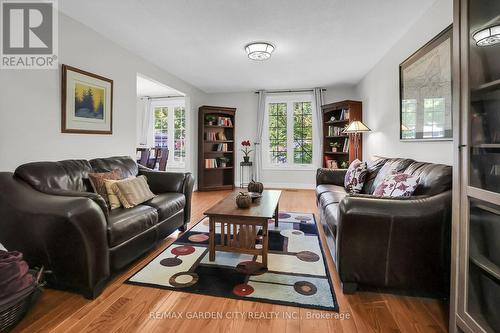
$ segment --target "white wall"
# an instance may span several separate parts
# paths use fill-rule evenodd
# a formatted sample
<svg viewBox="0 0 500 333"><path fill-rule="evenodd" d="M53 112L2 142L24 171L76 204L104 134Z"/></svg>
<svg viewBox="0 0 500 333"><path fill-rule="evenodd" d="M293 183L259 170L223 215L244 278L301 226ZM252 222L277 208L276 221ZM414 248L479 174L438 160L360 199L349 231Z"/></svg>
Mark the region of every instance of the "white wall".
<svg viewBox="0 0 500 333"><path fill-rule="evenodd" d="M230 93L208 94L206 100L206 105L234 107L237 108L236 115L236 126L235 133L237 146L242 140L249 139L255 143L257 130L257 95L253 92L242 92L240 93ZM314 188L316 170L301 171L289 170L282 170L263 170L262 175L262 180L267 187L293 188ZM355 99L357 95L354 87L348 86L337 86L333 87L328 87L325 93L325 103L329 103L347 99ZM236 158L238 162L242 160L244 155L238 150ZM239 166L236 172L235 182L239 185ZM250 160L254 161L253 153Z"/></svg>
<svg viewBox="0 0 500 333"><path fill-rule="evenodd" d="M192 86L126 50L87 27L60 13L59 20L59 59L61 64L66 64L107 77L114 80L113 119L113 135L62 134L60 128L61 119L60 96L61 87L60 70L0 70L0 171L12 171L20 164L32 161L103 157L115 155L135 155L137 133L136 124L137 119L136 74L140 73L188 94L189 104L185 107L193 113L191 119L196 119L197 109L203 102L205 94ZM196 127L191 129L189 150L196 159ZM188 168L193 169L194 162Z"/></svg>
<svg viewBox="0 0 500 333"><path fill-rule="evenodd" d="M363 155L365 159L373 155L380 155L392 157L406 157L424 161L449 164L453 164L453 145L452 141L440 142L400 142L399 137L399 64L407 58L452 23L453 19L453 5L452 0L438 0L411 28L369 73L358 83L357 92L363 103L363 119L367 126L371 128L373 132L364 136L363 147Z"/></svg>

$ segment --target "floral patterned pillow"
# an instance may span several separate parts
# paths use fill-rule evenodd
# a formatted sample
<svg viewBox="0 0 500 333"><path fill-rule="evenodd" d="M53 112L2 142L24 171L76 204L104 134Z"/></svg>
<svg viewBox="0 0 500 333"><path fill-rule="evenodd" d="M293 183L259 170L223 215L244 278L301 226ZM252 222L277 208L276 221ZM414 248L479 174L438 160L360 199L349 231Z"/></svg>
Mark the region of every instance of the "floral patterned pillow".
<svg viewBox="0 0 500 333"><path fill-rule="evenodd" d="M344 186L347 192L352 193L360 193L363 187L367 174L367 162L362 162L356 158L350 165L346 173L344 181Z"/></svg>
<svg viewBox="0 0 500 333"><path fill-rule="evenodd" d="M377 196L390 197L404 197L411 196L414 192L417 187L420 180L420 177L402 173L397 174L393 174L387 175L383 181L378 185L373 194Z"/></svg>

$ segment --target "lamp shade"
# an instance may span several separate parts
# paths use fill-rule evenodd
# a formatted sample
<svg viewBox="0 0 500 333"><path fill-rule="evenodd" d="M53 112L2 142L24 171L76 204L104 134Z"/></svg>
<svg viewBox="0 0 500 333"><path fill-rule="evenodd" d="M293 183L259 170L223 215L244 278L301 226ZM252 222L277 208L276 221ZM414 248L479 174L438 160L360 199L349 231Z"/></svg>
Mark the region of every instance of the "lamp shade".
<svg viewBox="0 0 500 333"><path fill-rule="evenodd" d="M364 124L360 121L354 121L349 124L349 126L342 132L348 134L357 133L370 132L371 130Z"/></svg>

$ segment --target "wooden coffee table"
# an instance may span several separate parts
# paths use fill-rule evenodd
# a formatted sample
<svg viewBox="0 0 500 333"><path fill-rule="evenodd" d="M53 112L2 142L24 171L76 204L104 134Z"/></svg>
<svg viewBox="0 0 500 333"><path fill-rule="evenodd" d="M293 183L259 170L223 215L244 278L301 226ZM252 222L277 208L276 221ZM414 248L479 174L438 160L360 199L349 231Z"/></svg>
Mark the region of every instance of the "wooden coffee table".
<svg viewBox="0 0 500 333"><path fill-rule="evenodd" d="M242 253L262 256L262 265L267 268L268 246L268 220L274 217L276 226L278 226L278 220L279 200L282 192L278 190L264 190L262 197L254 201L249 208L243 209L237 207L235 198L239 193L233 193L203 213L209 217L209 261L215 261L215 251L220 251ZM258 250L255 246L258 226L262 227L262 248ZM220 235L220 244L215 244L215 235L216 223L220 223L221 234Z"/></svg>

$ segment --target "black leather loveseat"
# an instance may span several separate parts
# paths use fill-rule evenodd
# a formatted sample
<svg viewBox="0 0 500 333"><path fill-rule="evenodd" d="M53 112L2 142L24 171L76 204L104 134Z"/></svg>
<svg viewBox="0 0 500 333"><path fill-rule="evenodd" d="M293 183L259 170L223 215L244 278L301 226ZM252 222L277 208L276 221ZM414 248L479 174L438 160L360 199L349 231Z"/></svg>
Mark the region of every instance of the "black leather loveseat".
<svg viewBox="0 0 500 333"><path fill-rule="evenodd" d="M111 273L124 267L154 247L156 243L178 229L185 230L190 217L193 176L189 173L179 173L159 172L139 167L134 160L128 157L114 157L92 160L69 160L57 162L36 162L19 166L13 174L8 172L0 173L0 242L8 249L21 251L31 267L44 265L52 273L48 275L50 285L80 292L88 298L93 298L100 294ZM120 208L109 211L103 198L93 192L88 177L88 173L112 171L119 168L124 177L145 175L151 190L158 196L143 204L130 209Z"/></svg>
<svg viewBox="0 0 500 333"><path fill-rule="evenodd" d="M449 292L451 203L452 167L444 165L419 162L409 159L377 157L368 162L368 175L361 194L347 194L344 188L344 178L346 170L317 169L317 202L321 217L321 222L341 280L344 293L351 293L357 290L358 284L374 287L382 287L392 289L402 289L430 295L444 296ZM412 197L401 198L378 197L371 194L388 173L403 173L420 176L420 182Z"/></svg>

